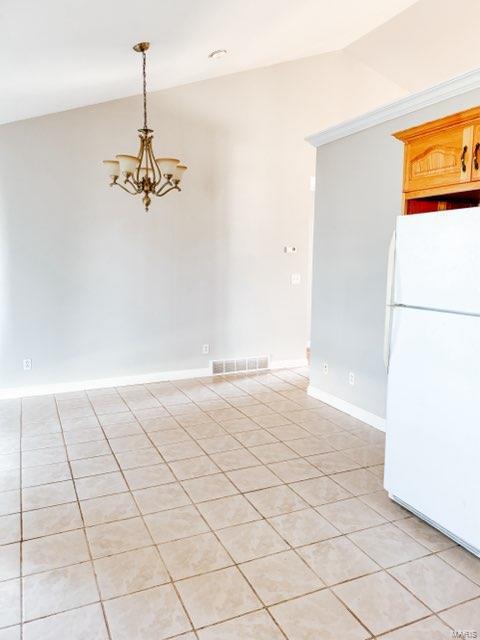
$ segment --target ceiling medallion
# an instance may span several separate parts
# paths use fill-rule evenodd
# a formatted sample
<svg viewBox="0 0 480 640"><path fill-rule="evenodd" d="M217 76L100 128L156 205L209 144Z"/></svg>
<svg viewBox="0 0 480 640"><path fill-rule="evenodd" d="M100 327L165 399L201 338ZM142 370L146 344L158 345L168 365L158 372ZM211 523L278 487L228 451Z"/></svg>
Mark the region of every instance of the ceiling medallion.
<svg viewBox="0 0 480 640"><path fill-rule="evenodd" d="M119 154L115 156L117 160L104 160L103 163L107 173L111 180L110 186L118 186L131 195L143 194L143 202L147 213L151 202L151 195L161 197L174 190L181 191L180 182L187 167L175 158L155 158L152 144L153 136L153 130L148 128L147 121L146 68L146 52L151 44L147 42L142 42L132 48L142 54L143 100L143 128L139 129L140 148L137 155Z"/></svg>

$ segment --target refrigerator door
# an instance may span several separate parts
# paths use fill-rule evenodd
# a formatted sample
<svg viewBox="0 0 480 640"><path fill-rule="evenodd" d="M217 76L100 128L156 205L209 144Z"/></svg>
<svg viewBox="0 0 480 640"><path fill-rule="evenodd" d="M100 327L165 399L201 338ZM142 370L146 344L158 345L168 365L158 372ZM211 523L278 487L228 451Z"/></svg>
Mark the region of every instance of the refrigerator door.
<svg viewBox="0 0 480 640"><path fill-rule="evenodd" d="M395 270L395 231L392 235L389 247L388 255L387 270L386 305L384 332L384 339L383 356L385 368L388 373L389 363L390 339L394 298L393 289Z"/></svg>
<svg viewBox="0 0 480 640"><path fill-rule="evenodd" d="M391 338L390 367L387 400L387 427L385 473L385 487L389 493L480 553L480 475L479 471L480 427L480 317L396 307L394 313Z"/></svg>
<svg viewBox="0 0 480 640"><path fill-rule="evenodd" d="M394 292L394 304L475 314L480 314L480 209L463 209L463 210L429 214L401 216L397 219Z"/></svg>

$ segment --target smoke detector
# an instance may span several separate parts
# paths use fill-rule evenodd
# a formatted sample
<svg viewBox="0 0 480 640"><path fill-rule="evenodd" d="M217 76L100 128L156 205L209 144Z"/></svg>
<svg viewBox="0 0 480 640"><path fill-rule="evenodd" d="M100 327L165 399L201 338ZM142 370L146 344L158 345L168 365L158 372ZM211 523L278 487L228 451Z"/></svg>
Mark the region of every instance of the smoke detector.
<svg viewBox="0 0 480 640"><path fill-rule="evenodd" d="M227 50L225 49L219 49L211 52L208 56L211 59L218 59L226 55L227 54Z"/></svg>

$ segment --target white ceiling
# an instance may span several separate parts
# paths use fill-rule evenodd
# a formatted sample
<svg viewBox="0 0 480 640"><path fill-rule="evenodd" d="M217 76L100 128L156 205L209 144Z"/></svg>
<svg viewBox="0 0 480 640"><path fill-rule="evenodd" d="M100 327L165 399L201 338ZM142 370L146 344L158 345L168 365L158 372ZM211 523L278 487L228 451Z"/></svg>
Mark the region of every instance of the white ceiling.
<svg viewBox="0 0 480 640"><path fill-rule="evenodd" d="M441 82L470 70L480 68L480 48L478 44L478 34L480 22L480 0L421 0L393 19L355 42L347 49L348 53L359 59L408 91L416 91Z"/></svg>
<svg viewBox="0 0 480 640"><path fill-rule="evenodd" d="M130 49L137 41L148 40L153 44L149 54L149 89L158 89L344 48L414 4L414 0L232 0L54 0L0 0L0 122L7 122L140 93L140 57ZM208 60L208 53L219 48L228 49L228 55L218 60Z"/></svg>

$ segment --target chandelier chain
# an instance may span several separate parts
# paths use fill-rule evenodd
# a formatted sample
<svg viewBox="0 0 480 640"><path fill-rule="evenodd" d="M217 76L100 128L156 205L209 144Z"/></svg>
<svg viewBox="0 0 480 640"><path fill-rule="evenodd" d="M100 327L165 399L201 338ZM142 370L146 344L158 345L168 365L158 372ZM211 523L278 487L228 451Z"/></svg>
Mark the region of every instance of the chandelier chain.
<svg viewBox="0 0 480 640"><path fill-rule="evenodd" d="M147 129L147 106L146 83L146 55L145 51L142 51L143 65L142 63L143 83L143 105L144 125L144 129Z"/></svg>

